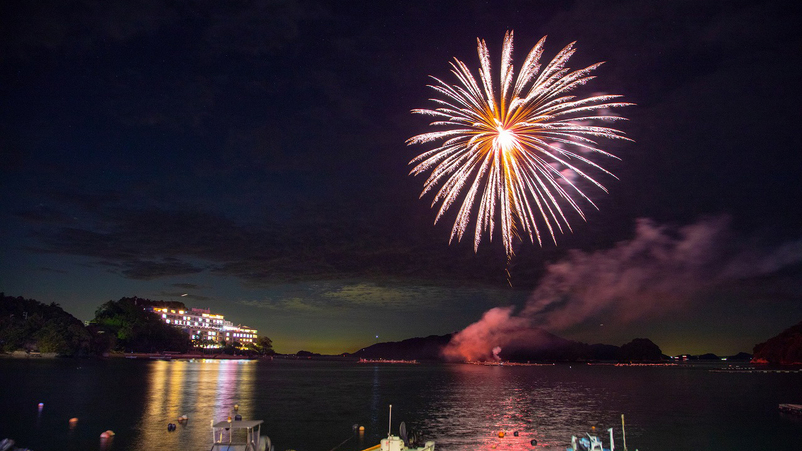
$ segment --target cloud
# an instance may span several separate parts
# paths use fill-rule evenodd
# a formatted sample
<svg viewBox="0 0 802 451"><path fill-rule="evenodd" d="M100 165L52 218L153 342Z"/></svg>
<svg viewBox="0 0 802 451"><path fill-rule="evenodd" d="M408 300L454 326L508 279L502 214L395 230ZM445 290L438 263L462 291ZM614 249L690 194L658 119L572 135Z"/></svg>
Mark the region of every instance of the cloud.
<svg viewBox="0 0 802 451"><path fill-rule="evenodd" d="M335 301L345 307L352 308L369 305L378 306L384 309L395 310L417 309L424 306L432 308L440 301L440 290L434 287L382 286L371 283L355 283L346 285L321 294L329 301Z"/></svg>
<svg viewBox="0 0 802 451"><path fill-rule="evenodd" d="M170 298L172 300L179 300L183 302L188 300L197 301L207 301L215 299L210 297L188 293L182 292L177 292L161 291L160 295L166 298Z"/></svg>
<svg viewBox="0 0 802 451"><path fill-rule="evenodd" d="M241 300L239 304L266 309L300 312L313 312L324 311L328 313L354 311L368 307L379 309L384 312L412 310L419 311L421 307L436 309L444 295L440 288L387 283L382 285L375 283L339 281L327 281L307 284L294 284L275 287L279 294L258 300Z"/></svg>
<svg viewBox="0 0 802 451"><path fill-rule="evenodd" d="M118 263L107 262L106 265L114 268L118 268L120 273L128 278L138 280L151 280L163 277L181 275L195 274L204 271L204 268L173 258L166 257L159 260L142 260L136 259Z"/></svg>
<svg viewBox="0 0 802 451"><path fill-rule="evenodd" d="M660 225L649 219L638 219L633 239L620 242L610 248L593 252L573 251L560 261L547 265L546 272L522 309L515 315L513 307L490 310L478 321L457 334L447 351L452 358L460 356L466 359L487 358L495 347L518 341L522 333L538 329L556 332L591 323L602 323L619 326L647 319L657 318L686 307L693 302L704 302L704 293L723 289L744 279L766 276L802 262L802 241L794 241L771 247L762 247L738 237L730 231L728 217L707 218L683 227Z"/></svg>
<svg viewBox="0 0 802 451"><path fill-rule="evenodd" d="M301 203L288 202L257 217L235 220L221 213L188 208L176 210L141 205L133 196L107 192L97 194L74 188L41 190L36 197L57 203L60 207L47 209L46 221L40 220L42 208L35 208L20 212L14 219L24 223L30 239L23 244L28 250L42 253L85 256L128 278L146 280L207 272L214 275L239 279L247 286L254 287L313 280L366 280L379 286L395 280L417 281L424 285L476 286L505 282L503 252L484 249L476 256L470 245L450 247L425 216L411 217L396 205L380 205L366 210L352 200L342 203L327 203L328 199ZM368 285L329 297L330 302L342 301L345 296L369 289ZM399 292L376 291L372 293L398 303ZM343 208L353 213L344 215Z"/></svg>
<svg viewBox="0 0 802 451"><path fill-rule="evenodd" d="M5 22L13 39L4 39L5 56L25 59L41 55L41 49L56 50L63 54L68 54L89 52L96 46L105 44L109 41L124 42L136 37L153 34L181 16L180 12L160 2L115 2L111 3L86 1L43 1L35 3L21 2L10 2L3 10L7 17Z"/></svg>
<svg viewBox="0 0 802 451"><path fill-rule="evenodd" d="M208 286L198 285L193 283L174 283L170 285L172 286L185 289L204 289L211 288Z"/></svg>
<svg viewBox="0 0 802 451"><path fill-rule="evenodd" d="M69 272L64 270L57 269L46 267L41 267L37 270L43 272L47 272L59 274L69 274Z"/></svg>
<svg viewBox="0 0 802 451"><path fill-rule="evenodd" d="M279 297L259 300L244 300L237 302L242 305L281 312L298 313L318 313L324 310L331 310L313 300L315 299L305 297Z"/></svg>
<svg viewBox="0 0 802 451"><path fill-rule="evenodd" d="M20 210L14 213L14 216L25 222L35 224L41 224L52 223L59 224L68 223L73 219L61 211L45 205L40 204L33 208L26 210Z"/></svg>

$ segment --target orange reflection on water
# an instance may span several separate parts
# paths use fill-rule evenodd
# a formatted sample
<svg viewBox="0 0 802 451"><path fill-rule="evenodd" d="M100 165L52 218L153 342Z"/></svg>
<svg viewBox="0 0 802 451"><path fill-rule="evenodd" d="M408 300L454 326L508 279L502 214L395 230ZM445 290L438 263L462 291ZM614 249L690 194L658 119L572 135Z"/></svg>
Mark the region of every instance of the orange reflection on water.
<svg viewBox="0 0 802 451"><path fill-rule="evenodd" d="M541 430L542 424L538 421L539 407L554 404L553 387L545 391L538 386L538 379L531 374L553 372L553 368L509 368L497 366L449 365L448 369L453 381L433 399L426 413L429 418L426 427L430 436L436 437L437 445L442 449L525 450L547 449L552 445L545 442ZM537 445L533 447L533 439Z"/></svg>
<svg viewBox="0 0 802 451"><path fill-rule="evenodd" d="M243 360L208 360L160 361L147 362L151 366L146 383L149 388L143 417L137 426L138 437L134 441L136 449L205 449L211 446L212 438L210 425L212 421L225 420L230 414L232 418L238 413L245 419L250 419L253 411L252 401L255 392L256 362ZM175 431L167 431L169 422L178 425ZM185 423L177 421L183 414L189 418ZM239 404L239 412L234 412L234 404Z"/></svg>

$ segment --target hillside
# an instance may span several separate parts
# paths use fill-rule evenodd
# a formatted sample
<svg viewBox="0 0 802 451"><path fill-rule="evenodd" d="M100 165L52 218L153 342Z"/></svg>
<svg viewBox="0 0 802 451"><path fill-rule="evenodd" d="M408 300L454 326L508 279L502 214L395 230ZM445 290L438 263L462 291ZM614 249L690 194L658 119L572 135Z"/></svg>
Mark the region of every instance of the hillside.
<svg viewBox="0 0 802 451"><path fill-rule="evenodd" d="M452 335L450 334L440 336L434 335L421 338L413 338L397 342L388 342L375 344L348 355L358 358L375 359L381 358L385 359L408 360L442 360L442 349L451 341Z"/></svg>
<svg viewBox="0 0 802 451"><path fill-rule="evenodd" d="M779 364L783 365L802 364L802 321L763 343L758 344L754 347L752 363L758 363Z"/></svg>
<svg viewBox="0 0 802 451"><path fill-rule="evenodd" d="M0 292L0 351L4 352L25 351L32 351L44 353L50 353L67 356L84 355L90 353L91 335L86 329L81 321L65 311L56 303L44 304L35 300L6 296Z"/></svg>
<svg viewBox="0 0 802 451"><path fill-rule="evenodd" d="M166 305L183 307L182 303L149 300L133 297L105 303L97 309L95 318L87 328L84 323L62 309L57 303L45 304L35 300L8 296L0 292L0 352L7 353L21 352L48 354L62 356L78 356L101 355L111 350L121 351L150 352L173 351L186 352L191 344L187 335L182 331L164 323L155 314L144 311L143 306L151 305L156 306Z"/></svg>
<svg viewBox="0 0 802 451"><path fill-rule="evenodd" d="M620 347L606 344L589 344L568 340L538 329L533 329L527 336L532 340L523 340L507 345L496 354L499 360L518 362L536 361L555 362L594 361L659 361L664 358L659 347L647 339L639 338ZM348 355L355 358L417 360L422 361L458 361L462 360L452 354L444 352L453 338L452 334L438 336L434 335L420 338L413 338L397 342L388 342L371 345Z"/></svg>

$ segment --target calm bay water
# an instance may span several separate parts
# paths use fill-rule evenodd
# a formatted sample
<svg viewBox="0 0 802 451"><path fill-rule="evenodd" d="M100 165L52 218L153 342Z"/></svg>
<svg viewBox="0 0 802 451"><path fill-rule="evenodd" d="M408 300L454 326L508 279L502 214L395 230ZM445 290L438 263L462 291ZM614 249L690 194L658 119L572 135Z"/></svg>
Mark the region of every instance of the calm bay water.
<svg viewBox="0 0 802 451"><path fill-rule="evenodd" d="M437 448L448 451L484 449L515 450L564 449L573 434L589 433L594 425L607 443L606 428L615 427L616 449L623 449L620 414L626 414L627 447L644 451L722 449L749 450L794 449L802 435L802 418L777 412L779 403L802 403L802 373L710 372L713 366L629 367L575 365L494 367L454 364L391 365L299 360L249 361L139 361L119 359L101 360L28 360L4 359L0 361L0 439L7 437L32 450L209 450L211 442L210 420L224 420L235 403L244 419L265 419L262 435L269 435L278 450L329 451L350 437L338 450L355 451L374 445L388 432L388 405L392 404L394 434L401 420L437 442ZM170 433L165 426L185 414L190 420ZM117 434L110 442L101 442L99 434L109 428ZM365 425L366 431L362 437L351 434L353 424ZM70 429L68 419L78 417L77 425ZM504 438L498 438L498 430L508 431Z"/></svg>

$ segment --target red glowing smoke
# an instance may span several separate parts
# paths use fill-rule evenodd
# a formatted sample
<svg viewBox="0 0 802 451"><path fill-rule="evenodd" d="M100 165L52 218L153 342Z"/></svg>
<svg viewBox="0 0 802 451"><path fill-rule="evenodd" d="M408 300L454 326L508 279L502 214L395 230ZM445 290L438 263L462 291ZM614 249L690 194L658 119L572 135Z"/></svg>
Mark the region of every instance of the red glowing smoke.
<svg viewBox="0 0 802 451"><path fill-rule="evenodd" d="M605 318L623 324L647 318L659 317L686 305L710 289L732 280L772 273L788 265L802 261L802 241L793 242L767 251L758 249L734 238L729 230L727 217L703 220L681 228L661 226L648 219L637 220L635 238L617 243L613 248L593 252L571 251L565 259L547 266L545 275L520 312L515 315L513 307L491 309L478 321L456 334L445 350L445 356L453 360L490 360L493 348L528 341L531 346L537 346L550 334L534 332L538 328L558 332L597 318Z"/></svg>

